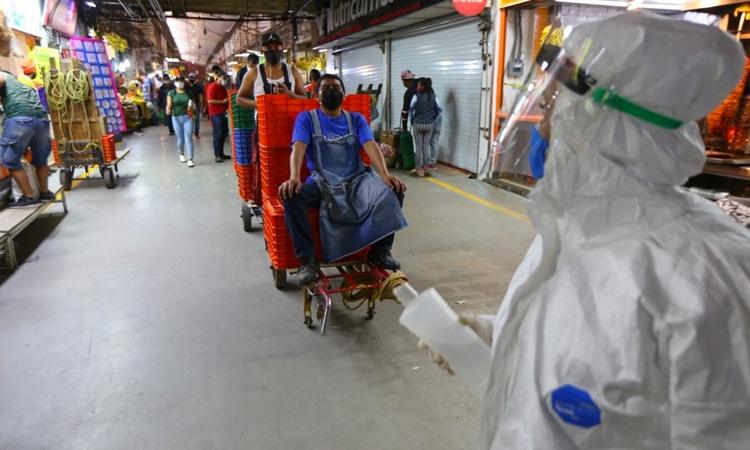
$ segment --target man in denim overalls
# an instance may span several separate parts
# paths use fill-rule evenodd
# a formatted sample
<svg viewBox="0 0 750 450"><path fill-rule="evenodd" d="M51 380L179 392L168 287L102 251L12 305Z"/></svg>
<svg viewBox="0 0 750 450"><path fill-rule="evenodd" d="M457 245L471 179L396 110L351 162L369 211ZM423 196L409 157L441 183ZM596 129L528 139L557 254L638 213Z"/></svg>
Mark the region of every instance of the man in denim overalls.
<svg viewBox="0 0 750 450"><path fill-rule="evenodd" d="M341 110L345 90L342 80L338 76L327 74L321 77L316 86L321 109L300 113L296 120L292 140L291 170L290 179L280 186L279 193L284 200L285 219L294 243L295 256L303 260L297 276L301 285L315 281L319 268L306 211L308 207L321 205L320 226L324 262L336 261L370 245L368 261L385 269L400 270L400 263L391 256L391 248L395 232L407 226L401 208L406 187L398 178L390 174L365 118L360 114ZM304 184L300 177L300 169L306 155L307 165L313 174ZM360 147L364 148L379 176L361 162Z"/></svg>

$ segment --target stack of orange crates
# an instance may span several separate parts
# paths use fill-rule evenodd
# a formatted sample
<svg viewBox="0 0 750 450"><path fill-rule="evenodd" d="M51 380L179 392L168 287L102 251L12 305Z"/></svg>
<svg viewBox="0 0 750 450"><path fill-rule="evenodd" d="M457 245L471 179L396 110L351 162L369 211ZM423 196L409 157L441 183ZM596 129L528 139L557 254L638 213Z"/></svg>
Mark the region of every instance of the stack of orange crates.
<svg viewBox="0 0 750 450"><path fill-rule="evenodd" d="M261 199L254 198L253 190L255 167L251 163L253 142L251 138L255 123L252 118L254 114L254 110L245 110L236 103L237 90L228 90L228 97L230 101L228 110L229 120L230 138L232 149L234 167L238 180L238 184L239 196L245 201L253 200L257 202Z"/></svg>
<svg viewBox="0 0 750 450"><path fill-rule="evenodd" d="M287 230L284 218L283 202L278 196L278 187L290 177L290 164L291 140L294 122L299 113L317 108L319 104L314 100L295 100L283 95L263 95L258 98L258 126L260 145L260 156L263 203L264 233L270 258L275 269L289 269L298 267L300 262L294 255L292 240ZM370 96L365 94L357 94L346 96L342 108L348 111L362 113L370 123ZM319 210L310 208L308 215L318 257L322 256L319 235ZM303 182L307 177L306 164L303 162ZM371 163L363 151L363 159L366 164ZM366 251L357 257L366 255Z"/></svg>

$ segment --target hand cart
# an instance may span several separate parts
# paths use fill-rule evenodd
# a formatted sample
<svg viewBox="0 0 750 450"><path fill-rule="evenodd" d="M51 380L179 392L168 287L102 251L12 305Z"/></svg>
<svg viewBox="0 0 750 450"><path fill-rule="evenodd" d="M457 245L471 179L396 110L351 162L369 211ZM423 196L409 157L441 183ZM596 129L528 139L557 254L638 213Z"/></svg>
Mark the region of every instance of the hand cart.
<svg viewBox="0 0 750 450"><path fill-rule="evenodd" d="M122 161L130 152L130 147L120 151L116 151L116 157L109 162L105 162L101 151L97 146L80 153L73 150L63 150L60 155L61 162L51 166L59 170L59 180L65 191L69 191L72 187L76 168L83 168L85 172L88 171L89 166L97 166L107 188L112 189L118 185L119 177L119 165Z"/></svg>
<svg viewBox="0 0 750 450"><path fill-rule="evenodd" d="M401 271L391 272L362 260L344 261L324 266L318 272L318 277L315 282L303 287L304 305L304 322L308 329L314 329L312 314L313 300L315 300L316 317L320 323L320 334L324 335L328 324L333 294L341 294L344 306L350 310L355 310L367 303L366 320L373 320L375 312L375 305L376 301L391 300L400 303L393 293L394 288L409 281ZM338 273L327 274L323 268L335 267Z"/></svg>

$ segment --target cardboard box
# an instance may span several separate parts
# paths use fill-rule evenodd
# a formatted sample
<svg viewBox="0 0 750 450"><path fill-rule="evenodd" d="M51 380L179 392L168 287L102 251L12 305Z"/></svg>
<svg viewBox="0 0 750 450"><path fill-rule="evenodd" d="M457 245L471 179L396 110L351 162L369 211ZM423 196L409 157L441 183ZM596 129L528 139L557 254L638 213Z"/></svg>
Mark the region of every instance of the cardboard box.
<svg viewBox="0 0 750 450"><path fill-rule="evenodd" d="M389 145L395 149L399 149L399 139L400 131L394 130L385 130L381 132L381 142Z"/></svg>

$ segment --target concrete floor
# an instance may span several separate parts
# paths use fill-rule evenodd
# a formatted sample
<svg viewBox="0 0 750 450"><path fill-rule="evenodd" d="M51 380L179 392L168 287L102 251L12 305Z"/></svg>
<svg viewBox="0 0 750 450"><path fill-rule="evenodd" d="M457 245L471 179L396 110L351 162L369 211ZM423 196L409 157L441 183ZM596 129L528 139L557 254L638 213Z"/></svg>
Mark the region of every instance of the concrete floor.
<svg viewBox="0 0 750 450"><path fill-rule="evenodd" d="M261 229L247 234L243 230L232 162L213 163L210 128L205 121L203 140L196 142L196 168L178 162L175 138L167 136L165 127L147 128L142 136L128 135L123 143L133 151L120 168L122 175L118 188L107 190L97 172L68 194L69 215L63 216L56 205L18 237L19 259L27 261L0 283L0 448L9 450L228 449L468 449L476 447L479 406L457 378L445 376L416 345L417 339L397 323L402 306L392 303L378 304L374 321L364 321L364 309L348 312L337 298L326 337L303 326L302 295L293 276L286 291L274 289ZM410 227L397 235L394 252L417 290L435 286L456 309L482 313L495 312L510 278L535 234L528 222L468 198L431 180L410 178L399 172L408 186L405 208ZM523 214L522 199L443 167L434 178L496 205Z"/></svg>

